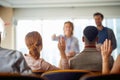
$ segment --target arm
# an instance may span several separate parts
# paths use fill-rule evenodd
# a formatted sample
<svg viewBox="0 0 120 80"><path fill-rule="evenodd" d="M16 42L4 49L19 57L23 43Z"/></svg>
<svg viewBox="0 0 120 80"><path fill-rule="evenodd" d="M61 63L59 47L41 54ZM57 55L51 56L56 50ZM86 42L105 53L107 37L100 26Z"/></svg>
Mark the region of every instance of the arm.
<svg viewBox="0 0 120 80"><path fill-rule="evenodd" d="M69 67L68 60L65 53L65 42L64 38L60 38L59 43L58 41L58 46L60 53L61 58L60 63L60 68L64 69L68 69Z"/></svg>
<svg viewBox="0 0 120 80"><path fill-rule="evenodd" d="M109 59L112 52L111 40L107 40L107 38L101 47L102 61L102 73L104 74L108 74L110 72L109 65Z"/></svg>
<svg viewBox="0 0 120 80"><path fill-rule="evenodd" d="M58 41L59 40L59 36L55 36L57 35L55 34L52 35L52 40L54 41Z"/></svg>
<svg viewBox="0 0 120 80"><path fill-rule="evenodd" d="M113 50L116 49L117 45L116 39L114 34L113 30L109 29L111 30L108 30L108 39L112 40L111 41L112 46Z"/></svg>
<svg viewBox="0 0 120 80"><path fill-rule="evenodd" d="M120 73L120 56L119 54L116 60L110 73Z"/></svg>
<svg viewBox="0 0 120 80"><path fill-rule="evenodd" d="M41 63L37 65L41 66L41 70L44 71L46 71L57 70L61 69L47 62L43 59L42 59L38 62L42 62Z"/></svg>
<svg viewBox="0 0 120 80"><path fill-rule="evenodd" d="M16 51L15 55L16 53L16 62L15 66L18 67L15 69L17 69L19 73L24 74L31 74L32 72L30 68L27 64L21 52Z"/></svg>

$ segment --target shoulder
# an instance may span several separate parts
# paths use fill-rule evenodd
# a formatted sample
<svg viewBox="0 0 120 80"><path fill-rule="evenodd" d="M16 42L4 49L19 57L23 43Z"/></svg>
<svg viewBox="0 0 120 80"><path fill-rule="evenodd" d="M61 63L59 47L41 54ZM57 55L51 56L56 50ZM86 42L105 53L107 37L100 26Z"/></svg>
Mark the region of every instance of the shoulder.
<svg viewBox="0 0 120 80"><path fill-rule="evenodd" d="M114 33L112 29L107 27L105 27L107 30L109 35L113 35Z"/></svg>
<svg viewBox="0 0 120 80"><path fill-rule="evenodd" d="M34 61L42 64L43 64L47 62L42 58L40 58L36 60ZM31 58L33 59L32 56Z"/></svg>
<svg viewBox="0 0 120 80"><path fill-rule="evenodd" d="M85 54L80 53L76 55L70 59L70 61L74 61L78 59L80 59L80 57L81 57Z"/></svg>
<svg viewBox="0 0 120 80"><path fill-rule="evenodd" d="M18 55L16 54L20 55L23 54L19 51L10 49L3 48L0 48L0 53L2 53L10 55Z"/></svg>
<svg viewBox="0 0 120 80"><path fill-rule="evenodd" d="M43 58L40 58L36 60L28 54L25 54L24 56L27 61L31 61L40 62L40 63L45 61L44 60Z"/></svg>
<svg viewBox="0 0 120 80"><path fill-rule="evenodd" d="M19 51L10 49L2 48L1 47L0 54L1 52L5 55L3 56L7 56L16 58L20 57L18 58L23 57L22 53Z"/></svg>
<svg viewBox="0 0 120 80"><path fill-rule="evenodd" d="M107 32L112 32L113 30L111 28L105 27L103 27L109 31Z"/></svg>

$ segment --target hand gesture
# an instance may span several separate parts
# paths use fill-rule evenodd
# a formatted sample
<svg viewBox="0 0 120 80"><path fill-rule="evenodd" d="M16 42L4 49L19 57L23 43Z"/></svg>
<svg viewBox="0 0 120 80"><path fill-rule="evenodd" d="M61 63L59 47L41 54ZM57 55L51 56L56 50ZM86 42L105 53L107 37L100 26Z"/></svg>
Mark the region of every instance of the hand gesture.
<svg viewBox="0 0 120 80"><path fill-rule="evenodd" d="M101 50L102 58L109 58L110 54L111 56L112 51L111 40L106 39L101 47Z"/></svg>
<svg viewBox="0 0 120 80"><path fill-rule="evenodd" d="M52 40L53 40L57 37L56 34L53 34L52 36Z"/></svg>
<svg viewBox="0 0 120 80"><path fill-rule="evenodd" d="M60 37L59 39L58 46L59 50L63 52L65 52L65 48L66 46L65 41L63 37Z"/></svg>

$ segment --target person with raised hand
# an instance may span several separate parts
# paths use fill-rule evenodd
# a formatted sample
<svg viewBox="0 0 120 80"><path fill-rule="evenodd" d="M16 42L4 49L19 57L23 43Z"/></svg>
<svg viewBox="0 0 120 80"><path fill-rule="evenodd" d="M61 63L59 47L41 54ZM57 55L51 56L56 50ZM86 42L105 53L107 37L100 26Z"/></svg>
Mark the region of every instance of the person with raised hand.
<svg viewBox="0 0 120 80"><path fill-rule="evenodd" d="M60 40L58 43L59 48L61 57L61 65L63 66L57 67L49 63L42 58L40 58L40 56L42 49L43 45L42 42L42 38L39 32L35 31L31 31L33 32L29 32L25 37L25 42L27 47L29 51L29 52L30 53L25 55L25 59L28 64L29 67L34 71L49 71L54 70L65 69L69 67L66 67L66 63L68 66L68 61L66 57L64 51L63 53L64 49L63 47L64 45L59 42L61 42L63 43L63 39L62 41Z"/></svg>
<svg viewBox="0 0 120 80"><path fill-rule="evenodd" d="M118 55L116 60L114 62L113 66L111 70L109 68L109 61L108 63L109 59L109 58L112 52L112 49L111 40L106 39L104 43L101 47L101 50L103 62L102 72L103 74L116 73L120 73L120 61L119 63L120 59L120 55Z"/></svg>

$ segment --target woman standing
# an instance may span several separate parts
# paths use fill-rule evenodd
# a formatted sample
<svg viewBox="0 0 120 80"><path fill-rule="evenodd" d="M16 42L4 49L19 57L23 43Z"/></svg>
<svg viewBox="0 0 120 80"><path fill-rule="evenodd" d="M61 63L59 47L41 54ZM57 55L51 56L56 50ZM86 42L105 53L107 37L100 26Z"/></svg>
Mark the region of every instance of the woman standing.
<svg viewBox="0 0 120 80"><path fill-rule="evenodd" d="M65 39L66 44L66 48L65 52L68 59L74 56L78 53L79 53L79 48L78 39L75 37L73 35L74 26L72 22L68 21L64 23L63 31L64 29L64 35L62 35L56 36L55 34L52 36L52 40L57 41L62 37Z"/></svg>

